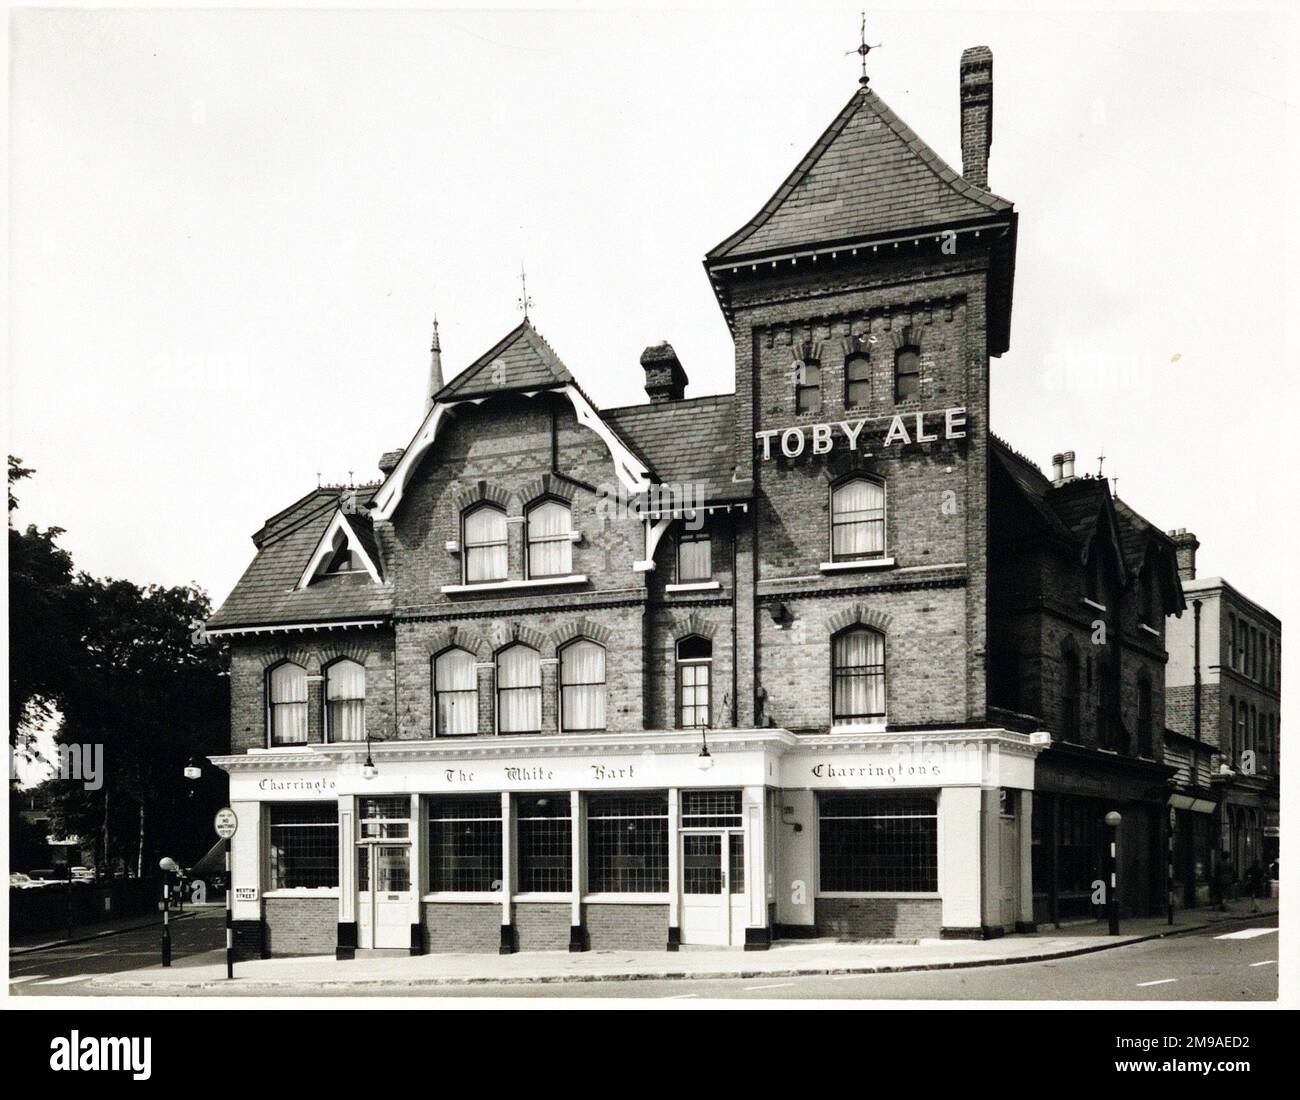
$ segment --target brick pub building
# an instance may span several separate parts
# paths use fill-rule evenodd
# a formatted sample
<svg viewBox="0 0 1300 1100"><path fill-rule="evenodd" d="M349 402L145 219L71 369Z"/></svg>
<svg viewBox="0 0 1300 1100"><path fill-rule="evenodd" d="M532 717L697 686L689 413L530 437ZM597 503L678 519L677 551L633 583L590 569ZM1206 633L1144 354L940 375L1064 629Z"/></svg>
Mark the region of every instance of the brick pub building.
<svg viewBox="0 0 1300 1100"><path fill-rule="evenodd" d="M1081 895L1100 874L1099 815L1121 808L1128 910L1160 904L1156 862L1171 768L1163 765L1164 616L1182 610L1172 541L1063 462L1050 479L989 432L989 364L1009 347L1017 212L988 188L993 57L984 47L963 53L959 76L963 174L951 170L864 82L769 202L704 260L735 347L735 392L686 398L687 372L666 343L642 354L648 404L600 410L527 318L444 386L436 331L428 401L410 443L381 459L382 481L353 492L318 488L268 520L254 538L258 554L208 628L232 646L232 755L221 757L240 824L234 847L234 914L241 950L271 952L671 949L682 943L766 947L775 937L987 937L1093 912Z"/></svg>

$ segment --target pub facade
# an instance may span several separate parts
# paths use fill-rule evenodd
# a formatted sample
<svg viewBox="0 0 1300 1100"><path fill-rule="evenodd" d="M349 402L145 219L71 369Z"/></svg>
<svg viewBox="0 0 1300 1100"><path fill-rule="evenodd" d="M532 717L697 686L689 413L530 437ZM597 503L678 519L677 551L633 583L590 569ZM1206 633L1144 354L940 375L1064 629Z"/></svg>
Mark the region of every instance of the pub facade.
<svg viewBox="0 0 1300 1100"><path fill-rule="evenodd" d="M735 392L687 398L687 372L668 343L642 353L647 403L600 410L528 318L444 384L436 326L426 398L407 446L382 456L374 484L314 490L268 520L253 538L258 554L206 630L231 647L232 751L214 761L229 772L234 811L233 913L239 950L263 954L640 949L699 944L762 949L778 938L906 939L991 936L1032 929L1049 909L1035 910L1036 770L1064 732L1078 741L1055 770L1121 772L1146 794L1162 740L1096 743L1070 708L1091 707L1122 725L1136 704L1136 665L1119 655L1097 659L1107 679L1074 681L1068 709L1055 689L1068 646L1099 645L1082 592L1056 593L1027 617L1008 560L1027 526L995 526L994 484L1011 470L1001 508L1042 510L1042 579L1065 586L1097 570L1119 617L1139 590L1159 602L1155 641L1139 636L1142 660L1162 660L1164 614L1180 609L1168 539L1144 523L1137 547L1102 482L1086 494L1036 475L989 431L989 364L1009 346L1017 212L988 188L993 58L982 46L961 56L962 174L948 167L864 82L762 211L706 255L705 268L735 345ZM1063 509L1069 538L1050 525Z"/></svg>

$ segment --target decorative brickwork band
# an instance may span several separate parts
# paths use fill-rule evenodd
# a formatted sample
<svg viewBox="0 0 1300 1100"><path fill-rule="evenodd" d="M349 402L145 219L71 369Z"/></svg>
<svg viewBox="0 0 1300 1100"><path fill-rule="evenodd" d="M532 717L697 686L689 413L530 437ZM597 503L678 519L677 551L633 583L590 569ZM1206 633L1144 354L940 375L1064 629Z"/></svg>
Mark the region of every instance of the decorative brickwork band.
<svg viewBox="0 0 1300 1100"><path fill-rule="evenodd" d="M455 499L458 510L462 512L476 504L487 501L509 511L514 501L513 495L501 486L486 480L480 479L467 489L459 493Z"/></svg>
<svg viewBox="0 0 1300 1100"><path fill-rule="evenodd" d="M891 618L886 614L874 609L870 609L859 603L844 609L832 616L828 622L829 632L833 634L853 625L861 624L885 632L888 628Z"/></svg>

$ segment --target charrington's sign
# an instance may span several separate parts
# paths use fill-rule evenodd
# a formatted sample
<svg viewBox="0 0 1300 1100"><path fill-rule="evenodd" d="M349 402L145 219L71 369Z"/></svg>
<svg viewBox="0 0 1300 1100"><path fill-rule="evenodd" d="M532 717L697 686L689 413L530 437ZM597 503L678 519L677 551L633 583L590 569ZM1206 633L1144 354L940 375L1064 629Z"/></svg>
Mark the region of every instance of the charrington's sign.
<svg viewBox="0 0 1300 1100"><path fill-rule="evenodd" d="M880 445L886 447L966 438L967 423L965 406L945 409L895 415L890 418L876 417L765 430L754 433L764 460L770 460L774 454L774 442L782 457L795 458L805 453L822 454L830 452L838 440L850 450L858 450L860 445L881 434L879 428L867 428L868 423L890 420Z"/></svg>

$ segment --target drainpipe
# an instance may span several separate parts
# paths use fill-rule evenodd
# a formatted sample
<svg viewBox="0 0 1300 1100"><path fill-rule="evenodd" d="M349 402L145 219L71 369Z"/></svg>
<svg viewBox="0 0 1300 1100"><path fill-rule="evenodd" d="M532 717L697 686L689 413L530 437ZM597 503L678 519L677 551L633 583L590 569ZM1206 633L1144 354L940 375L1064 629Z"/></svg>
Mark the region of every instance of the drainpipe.
<svg viewBox="0 0 1300 1100"><path fill-rule="evenodd" d="M1201 600L1193 600L1194 622L1194 733L1197 741L1202 740L1201 723L1202 704L1201 699Z"/></svg>

